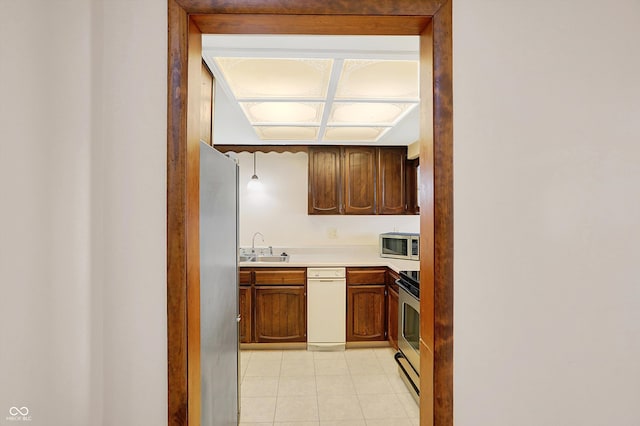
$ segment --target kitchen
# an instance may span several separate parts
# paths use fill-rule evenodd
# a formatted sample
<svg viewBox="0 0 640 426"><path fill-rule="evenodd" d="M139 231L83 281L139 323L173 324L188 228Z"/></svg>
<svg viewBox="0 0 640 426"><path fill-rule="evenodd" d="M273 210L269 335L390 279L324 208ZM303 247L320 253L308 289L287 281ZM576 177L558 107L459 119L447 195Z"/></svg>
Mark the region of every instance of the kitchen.
<svg viewBox="0 0 640 426"><path fill-rule="evenodd" d="M445 424L472 424L537 426L543 424L638 425L639 302L637 280L638 180L638 79L640 60L629 41L638 40L638 2L565 2L541 14L540 4L507 1L481 2L453 1L453 32L440 46L454 39L453 68L442 66L454 80L444 86L444 100L455 107L455 173L455 267L451 249L435 261L439 284L443 268L450 268L445 293L455 280L455 330L447 334L452 322L438 323L448 337L436 333L436 371L455 354L455 411L451 385L444 406L448 407ZM184 283L186 226L174 217L185 211L185 166L174 172L174 152L186 152L186 143L176 135L187 119L177 120L173 104L167 117L167 96L186 80L186 70L175 65L177 51L185 64L185 47L176 46L186 24L168 21L166 2L76 2L3 2L1 22L5 108L2 130L5 205L2 246L3 320L3 409L25 402L34 413L33 422L82 426L90 424L147 425L185 424L194 401L186 397ZM335 4L408 15L409 5L428 14L428 2L361 2L315 2L317 6ZM211 2L203 13L234 11L253 12L266 1ZM270 2L279 14L305 2ZM453 143L451 133L434 143L445 149ZM438 151L440 163L451 168L454 158ZM436 194L441 201L446 181ZM204 3L181 0L180 5Z"/></svg>
<svg viewBox="0 0 640 426"><path fill-rule="evenodd" d="M415 37L365 39L352 37L317 40L323 48L320 56L336 55L338 64L327 73L330 91L325 104L317 108L319 130L310 142L303 133L309 126L300 126L301 138L289 137L276 140L256 137L275 127L256 126L255 132L248 123L253 119L247 109L260 105L255 98L239 107L232 86L247 76L229 78L222 70L229 59L217 60L216 42L225 55L264 57L264 49L259 54L246 36L238 38L244 48L232 53L228 36L223 42L207 40L203 39L203 57L216 76L213 127L214 145L239 163L239 242L241 254L285 254L284 262L256 262L247 257L240 258L240 332L243 352L241 370L244 421L280 420L306 419L283 415L283 408L262 408L257 413L246 405L255 398L255 376L244 377L248 360L275 355L271 349L301 349L320 350L318 357L327 356L325 350L344 351L345 345L349 348L379 348L371 362L382 356L387 367L384 380L393 400L400 391L407 411L396 412L400 403L395 404L396 414L418 416L417 404L408 396L411 390L417 403L417 376L409 363L400 368L394 359L398 335L398 271L419 270L418 253L410 261L411 239L404 246L405 259L381 254L381 247L396 249L396 240L379 236L388 232L418 234L419 228L417 173L418 139L417 72L418 43ZM383 99L382 105L398 109L399 113L385 124L385 130L371 140L354 138L329 142L316 139L331 130L328 116L338 83L338 70L349 55L363 59L381 56L384 66L395 59L416 69L408 80L401 70L399 78L413 83L410 99ZM326 307L316 307L311 278L311 271L320 273L329 269L341 281ZM341 323L342 337L324 347L313 347L314 317ZM353 187L370 185L375 210L349 211L348 205L357 208L358 200L348 198L349 184L339 181L351 179ZM340 194L331 199L345 203L334 211L326 211L314 194L327 179ZM277 329L270 319L282 303L297 325L286 324ZM300 41L289 37L287 48L276 52L270 46L268 56L294 55L301 52ZM332 149L340 158L335 180L322 156ZM393 387L389 381L399 381L402 370L413 371L414 379ZM303 57L307 60L315 54L306 38ZM347 417L341 420L358 420L373 415L363 407L364 417ZM382 210L392 202L401 203L401 208ZM387 185L384 176L395 176L393 186ZM282 46L282 38L269 42ZM364 354L370 349L357 349L355 353ZM351 356L349 350L335 356ZM267 80L274 79L265 73L260 76ZM299 351L284 351L286 357ZM366 312L364 319L353 313ZM334 44L334 49L327 49L327 42ZM256 179L260 182L259 189L254 188ZM285 104L286 95L279 102Z"/></svg>

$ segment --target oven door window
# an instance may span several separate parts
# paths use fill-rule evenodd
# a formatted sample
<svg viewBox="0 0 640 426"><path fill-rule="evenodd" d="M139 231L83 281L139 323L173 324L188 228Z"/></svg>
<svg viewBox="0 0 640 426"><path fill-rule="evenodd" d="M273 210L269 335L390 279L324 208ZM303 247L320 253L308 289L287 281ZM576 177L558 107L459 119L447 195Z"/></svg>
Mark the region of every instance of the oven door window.
<svg viewBox="0 0 640 426"><path fill-rule="evenodd" d="M403 306L403 315L402 330L402 334L404 338L411 347L417 351L419 351L419 342L420 332L419 328L420 322L419 314L413 307L408 304L404 303Z"/></svg>
<svg viewBox="0 0 640 426"><path fill-rule="evenodd" d="M382 239L382 253L384 254L402 256L406 256L408 252L408 244L407 239L387 238Z"/></svg>

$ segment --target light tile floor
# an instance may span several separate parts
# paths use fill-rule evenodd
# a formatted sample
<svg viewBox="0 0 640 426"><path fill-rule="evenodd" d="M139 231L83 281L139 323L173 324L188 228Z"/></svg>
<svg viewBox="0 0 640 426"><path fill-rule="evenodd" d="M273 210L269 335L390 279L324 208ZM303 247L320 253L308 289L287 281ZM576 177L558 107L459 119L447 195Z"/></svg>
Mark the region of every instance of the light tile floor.
<svg viewBox="0 0 640 426"><path fill-rule="evenodd" d="M376 425L419 425L419 409L399 376L391 347L371 349L352 349L342 352L310 352L303 350L257 350L241 352L241 412L240 425L301 425L361 425L365 426Z"/></svg>

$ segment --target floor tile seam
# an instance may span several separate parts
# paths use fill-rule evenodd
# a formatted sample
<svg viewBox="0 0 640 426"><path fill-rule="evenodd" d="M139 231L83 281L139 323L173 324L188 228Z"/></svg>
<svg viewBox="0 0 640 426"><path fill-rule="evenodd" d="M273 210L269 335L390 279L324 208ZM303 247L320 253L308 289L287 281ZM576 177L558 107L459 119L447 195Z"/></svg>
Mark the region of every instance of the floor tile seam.
<svg viewBox="0 0 640 426"><path fill-rule="evenodd" d="M276 397L276 404L274 412L274 417L273 424L277 423L276 422L277 409L278 405L278 399L281 397ZM318 423L320 422L319 415L319 404L316 395L316 411L318 419L317 421ZM277 422L280 423L291 423L296 421L292 421L286 420L288 421ZM298 422L312 422L315 420L302 420ZM281 396L284 398L292 397L290 396ZM303 397L307 397L308 396L303 396Z"/></svg>
<svg viewBox="0 0 640 426"><path fill-rule="evenodd" d="M341 422L353 420L364 420L366 425L366 420L364 416L364 412L361 405L359 399L358 402L358 406L361 417L356 419L336 419L330 420L332 419L325 420L323 421L327 422L331 421L336 422L340 421ZM334 395L337 396L341 396L343 397L348 395ZM319 408L319 400L318 402L318 410ZM320 419L319 421L321 422L324 420ZM354 397L355 395L357 400L357 395L354 394ZM319 411L319 418L320 416L320 409Z"/></svg>
<svg viewBox="0 0 640 426"><path fill-rule="evenodd" d="M365 422L366 424L367 420L378 420L391 419L395 420L402 419L411 420L411 416L410 418L402 406L404 415L403 417L377 417L367 418L364 414L364 410L361 405L361 410L362 410ZM362 404L362 402L359 403Z"/></svg>
<svg viewBox="0 0 640 426"><path fill-rule="evenodd" d="M401 401L400 400L400 404L404 410L407 416L407 418L411 419L414 418L410 412L406 407L404 403ZM418 405L418 409L419 411L419 407Z"/></svg>

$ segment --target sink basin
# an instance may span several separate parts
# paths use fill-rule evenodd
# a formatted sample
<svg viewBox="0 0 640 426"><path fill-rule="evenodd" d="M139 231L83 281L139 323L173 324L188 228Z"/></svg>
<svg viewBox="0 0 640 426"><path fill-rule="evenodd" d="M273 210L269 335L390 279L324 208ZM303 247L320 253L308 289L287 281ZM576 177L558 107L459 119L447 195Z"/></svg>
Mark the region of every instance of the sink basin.
<svg viewBox="0 0 640 426"><path fill-rule="evenodd" d="M285 254L286 255L240 255L239 258L240 262L289 262L289 255Z"/></svg>

